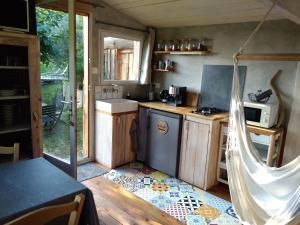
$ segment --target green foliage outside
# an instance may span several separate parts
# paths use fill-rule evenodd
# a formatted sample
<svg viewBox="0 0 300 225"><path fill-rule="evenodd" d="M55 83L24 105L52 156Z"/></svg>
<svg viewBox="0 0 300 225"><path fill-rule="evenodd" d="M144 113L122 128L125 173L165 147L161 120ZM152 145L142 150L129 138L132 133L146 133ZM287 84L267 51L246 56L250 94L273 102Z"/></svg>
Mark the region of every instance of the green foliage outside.
<svg viewBox="0 0 300 225"><path fill-rule="evenodd" d="M68 65L68 14L66 13L52 10L36 7L37 23L37 33L40 38L41 52L41 73L52 72L65 69ZM83 33L83 16L76 15L76 51L77 63L76 67L77 81L77 85L80 89L82 87L83 77L84 52Z"/></svg>

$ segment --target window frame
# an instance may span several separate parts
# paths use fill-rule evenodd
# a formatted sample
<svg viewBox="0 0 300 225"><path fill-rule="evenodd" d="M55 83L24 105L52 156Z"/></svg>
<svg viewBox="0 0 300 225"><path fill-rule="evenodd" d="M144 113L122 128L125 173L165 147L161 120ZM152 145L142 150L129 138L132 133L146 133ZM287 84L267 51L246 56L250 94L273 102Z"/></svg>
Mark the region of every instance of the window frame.
<svg viewBox="0 0 300 225"><path fill-rule="evenodd" d="M142 53L143 46L144 40L144 34L140 34L140 32L135 32L130 30L130 32L122 31L115 31L109 30L99 29L99 46L98 50L99 56L99 66L98 64L100 79L100 84L104 85L113 84L137 84L139 81L141 69ZM135 80L105 80L104 77L104 69L103 65L104 55L104 38L107 37L111 37L125 39L134 41L138 41L140 42L139 51L138 68L136 76L138 78Z"/></svg>

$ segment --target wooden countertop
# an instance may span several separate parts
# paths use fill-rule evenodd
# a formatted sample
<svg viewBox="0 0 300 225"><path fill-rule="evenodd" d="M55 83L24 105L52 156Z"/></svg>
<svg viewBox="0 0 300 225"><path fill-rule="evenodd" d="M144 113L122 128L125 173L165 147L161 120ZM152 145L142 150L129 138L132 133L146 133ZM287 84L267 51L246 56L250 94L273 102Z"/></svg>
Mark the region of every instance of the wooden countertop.
<svg viewBox="0 0 300 225"><path fill-rule="evenodd" d="M227 117L228 117L228 113L225 113L208 116L197 114L192 113L192 111L196 110L196 107L186 106L179 106L177 107L165 104L166 103L158 102L139 102L139 106L142 106L148 108L155 109L159 110L173 113L180 114L184 116L189 116L198 118L202 119L211 120L216 120L223 119Z"/></svg>
<svg viewBox="0 0 300 225"><path fill-rule="evenodd" d="M247 124L248 131L252 133L260 134L265 135L276 135L280 133L284 132L284 127L280 127L276 128L276 127L269 128L265 128L251 125ZM226 126L228 126L228 119L225 120L221 122L221 123L225 125Z"/></svg>

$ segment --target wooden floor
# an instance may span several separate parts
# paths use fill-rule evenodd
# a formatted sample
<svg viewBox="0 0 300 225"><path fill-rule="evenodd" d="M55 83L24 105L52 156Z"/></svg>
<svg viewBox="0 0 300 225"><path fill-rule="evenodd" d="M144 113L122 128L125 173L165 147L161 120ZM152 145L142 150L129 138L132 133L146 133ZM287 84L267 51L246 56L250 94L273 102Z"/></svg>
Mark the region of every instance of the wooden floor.
<svg viewBox="0 0 300 225"><path fill-rule="evenodd" d="M93 192L98 214L100 220L100 224L111 225L144 225L148 224L155 225L182 225L178 220L164 212L142 199L118 185L100 176L95 178L81 182L85 185ZM226 186L217 186L209 191L211 193L227 200L230 199L228 189Z"/></svg>

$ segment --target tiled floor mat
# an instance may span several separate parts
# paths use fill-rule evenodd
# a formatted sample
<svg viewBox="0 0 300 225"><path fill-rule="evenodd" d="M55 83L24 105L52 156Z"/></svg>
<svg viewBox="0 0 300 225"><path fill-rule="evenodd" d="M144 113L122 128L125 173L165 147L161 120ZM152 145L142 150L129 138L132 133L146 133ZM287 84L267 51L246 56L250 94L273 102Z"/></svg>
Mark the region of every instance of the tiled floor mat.
<svg viewBox="0 0 300 225"><path fill-rule="evenodd" d="M144 164L136 162L113 170L103 176L112 181L122 186L128 190L179 220L183 223L189 225L236 225L241 224L237 218L230 202L224 200L189 184L160 172L146 166Z"/></svg>

